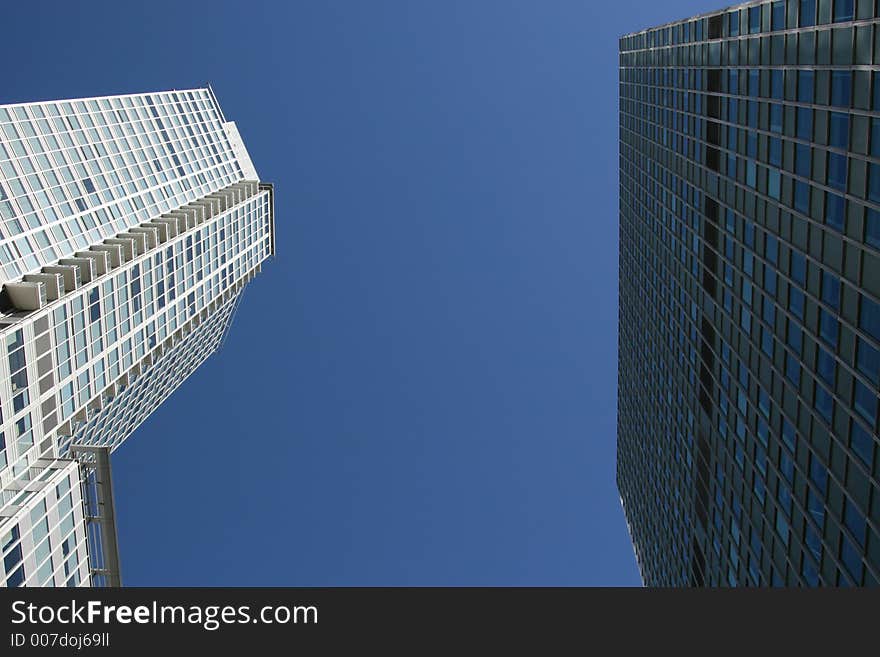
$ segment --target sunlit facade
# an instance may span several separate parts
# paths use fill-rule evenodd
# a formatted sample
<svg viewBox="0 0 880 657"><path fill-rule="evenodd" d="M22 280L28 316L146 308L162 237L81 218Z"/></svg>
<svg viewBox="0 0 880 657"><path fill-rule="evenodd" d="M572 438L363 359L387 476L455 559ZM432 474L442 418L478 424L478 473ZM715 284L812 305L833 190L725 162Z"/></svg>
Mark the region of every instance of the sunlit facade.
<svg viewBox="0 0 880 657"><path fill-rule="evenodd" d="M0 106L0 267L3 284L0 296L0 536L4 565L0 580L8 585L118 585L119 568L113 523L109 470L109 456L177 386L222 343L243 289L274 250L273 189L259 179L234 123L226 121L210 88L20 105ZM48 517L49 534L41 528Z"/></svg>

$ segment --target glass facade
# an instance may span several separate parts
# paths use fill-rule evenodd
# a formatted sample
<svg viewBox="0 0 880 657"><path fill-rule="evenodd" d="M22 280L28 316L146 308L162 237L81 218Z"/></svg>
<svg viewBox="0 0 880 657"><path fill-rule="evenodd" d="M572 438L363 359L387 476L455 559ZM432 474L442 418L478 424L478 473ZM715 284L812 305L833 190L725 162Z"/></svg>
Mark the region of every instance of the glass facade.
<svg viewBox="0 0 880 657"><path fill-rule="evenodd" d="M3 569L0 573L0 583L10 587L26 585L33 586L80 586L89 582L88 553L79 465L75 460L56 459L41 469L35 479L41 489L18 491L12 502L16 511L14 517L0 524L0 549L3 559Z"/></svg>
<svg viewBox="0 0 880 657"><path fill-rule="evenodd" d="M876 585L880 579L880 444L878 437L878 392L880 388L880 28L875 0L779 0L754 2L620 38L620 308L619 315L618 486L642 577L647 585L761 586Z"/></svg>
<svg viewBox="0 0 880 657"><path fill-rule="evenodd" d="M34 486L56 463L75 464L71 487L84 488L99 480L109 487L109 464L97 478L95 450L113 451L221 344L243 289L274 251L273 188L259 179L234 123L226 121L210 88L181 91L0 107L0 350L0 534L10 555L6 585L86 585L120 581L114 569L89 567L89 563L117 563L98 554L97 540L116 544L106 525L99 532L88 529L82 502L98 495L109 500L108 491L78 496L78 554L85 569L75 577L43 577L43 553L35 563L22 523L26 510L21 491L30 490L27 505L54 502L48 486Z"/></svg>

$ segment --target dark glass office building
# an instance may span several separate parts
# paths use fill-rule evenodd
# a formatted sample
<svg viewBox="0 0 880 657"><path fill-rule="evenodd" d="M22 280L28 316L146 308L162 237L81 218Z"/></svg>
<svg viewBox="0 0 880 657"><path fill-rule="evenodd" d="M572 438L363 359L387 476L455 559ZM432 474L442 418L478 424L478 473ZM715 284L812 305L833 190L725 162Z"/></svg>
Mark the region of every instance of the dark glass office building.
<svg viewBox="0 0 880 657"><path fill-rule="evenodd" d="M880 439L878 435L878 386L880 382L880 24L876 0L781 0L750 3L628 35L620 38L620 245L619 382L617 483L642 576L646 585L747 586L876 586L880 580Z"/></svg>

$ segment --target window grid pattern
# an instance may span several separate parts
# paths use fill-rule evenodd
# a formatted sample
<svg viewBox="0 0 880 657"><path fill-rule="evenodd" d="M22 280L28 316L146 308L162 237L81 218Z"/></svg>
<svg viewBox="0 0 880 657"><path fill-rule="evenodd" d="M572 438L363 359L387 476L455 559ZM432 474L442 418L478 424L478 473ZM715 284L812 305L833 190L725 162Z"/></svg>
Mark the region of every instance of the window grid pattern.
<svg viewBox="0 0 880 657"><path fill-rule="evenodd" d="M210 88L149 94L0 106L0 279L5 284L0 296L0 491L0 532L4 585L100 585L108 580L100 541L86 531L81 478L95 475L79 458L92 446L115 449L223 342L244 286L260 271L262 262L274 253L273 186L256 181L257 174L235 126L225 120Z"/></svg>
<svg viewBox="0 0 880 657"><path fill-rule="evenodd" d="M0 547L4 565L0 575L0 584L10 588L21 586L89 586L88 553L79 466L75 461L57 459L41 471L33 480L41 485L40 490L21 491L14 502L13 516L0 516Z"/></svg>
<svg viewBox="0 0 880 657"><path fill-rule="evenodd" d="M133 380L129 385L118 390L117 396L107 402L107 406L78 428L70 438L67 444L99 445L115 448L122 442L212 353L217 349L230 321L240 297L241 291L229 295L228 299L211 312L203 323L197 315L192 322L195 326L180 341L159 357L155 364Z"/></svg>
<svg viewBox="0 0 880 657"><path fill-rule="evenodd" d="M78 423L85 407L157 346L255 268L269 253L269 192L258 190L256 183L248 183L251 196L192 229L125 264L32 316L20 328L15 324L6 340L9 345L28 342L34 356L15 360L32 371L32 402L17 413L9 413L3 431L15 439L5 446L13 478L45 451L33 437L35 423L41 437L57 432L59 445L67 445L74 430L60 432L55 430L66 422ZM14 400L6 406L15 409L16 388L6 392L0 385L0 397Z"/></svg>
<svg viewBox="0 0 880 657"><path fill-rule="evenodd" d="M0 275L9 280L225 186L242 178L242 172L225 132L221 118L206 89L5 106L0 107Z"/></svg>
<svg viewBox="0 0 880 657"><path fill-rule="evenodd" d="M650 585L876 584L880 576L880 467L877 418L880 333L880 37L874 2L790 2L751 3L727 11L623 37L620 42L620 319L618 447L618 486L643 579Z"/></svg>

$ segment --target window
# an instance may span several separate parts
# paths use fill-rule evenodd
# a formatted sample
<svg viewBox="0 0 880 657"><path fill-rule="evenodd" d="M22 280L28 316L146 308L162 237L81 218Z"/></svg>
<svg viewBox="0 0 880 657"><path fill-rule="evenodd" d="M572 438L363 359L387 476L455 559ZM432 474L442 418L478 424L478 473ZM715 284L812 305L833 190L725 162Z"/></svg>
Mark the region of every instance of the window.
<svg viewBox="0 0 880 657"><path fill-rule="evenodd" d="M831 227L841 232L844 232L844 225L846 214L846 202L844 197L828 192L825 201L826 206L825 210L825 223Z"/></svg>
<svg viewBox="0 0 880 657"><path fill-rule="evenodd" d="M795 209L802 213L806 214L809 212L810 198L810 186L804 182L799 180L794 183L794 205Z"/></svg>
<svg viewBox="0 0 880 657"><path fill-rule="evenodd" d="M875 71L873 74L873 87L874 91L873 96L873 109L877 110L880 109L880 72Z"/></svg>
<svg viewBox="0 0 880 657"><path fill-rule="evenodd" d="M807 523L805 530L805 542L816 559L821 562L822 550L822 546L820 537L813 529L811 525Z"/></svg>
<svg viewBox="0 0 880 657"><path fill-rule="evenodd" d="M797 440L794 428L788 421L783 418L782 425L782 436L786 445L792 453L796 453L796 446Z"/></svg>
<svg viewBox="0 0 880 657"><path fill-rule="evenodd" d="M798 70L797 95L798 102L808 103L812 104L814 99L814 72L811 70Z"/></svg>
<svg viewBox="0 0 880 657"><path fill-rule="evenodd" d="M765 256L767 260L775 265L777 264L778 254L778 239L773 235L767 233L765 240Z"/></svg>
<svg viewBox="0 0 880 657"><path fill-rule="evenodd" d="M783 100L784 96L783 70L779 69L773 69L771 72L771 97L779 100Z"/></svg>
<svg viewBox="0 0 880 657"><path fill-rule="evenodd" d="M18 525L16 524L5 534L0 537L0 554L1 554L11 547L14 542L20 539L20 533Z"/></svg>
<svg viewBox="0 0 880 657"><path fill-rule="evenodd" d="M825 309L820 309L820 324L819 329L820 337L830 346L836 349L837 344L839 324L835 316L829 313Z"/></svg>
<svg viewBox="0 0 880 657"><path fill-rule="evenodd" d="M8 573L14 569L22 560L22 554L21 543L19 542L5 555L4 561L5 571Z"/></svg>
<svg viewBox="0 0 880 657"><path fill-rule="evenodd" d="M806 27L815 25L816 4L816 0L799 0L799 27Z"/></svg>
<svg viewBox="0 0 880 657"><path fill-rule="evenodd" d="M794 386L799 386L800 382L800 363L794 356L787 352L786 353L785 375L791 382Z"/></svg>
<svg viewBox="0 0 880 657"><path fill-rule="evenodd" d="M854 418L851 422L850 441L850 446L853 451L869 469L872 467L874 451L874 442L871 433L867 432Z"/></svg>
<svg viewBox="0 0 880 657"><path fill-rule="evenodd" d="M820 346L817 346L817 372L823 381L833 388L835 384L835 377L836 365L834 357Z"/></svg>
<svg viewBox="0 0 880 657"><path fill-rule="evenodd" d="M723 13L708 17L708 39L719 39L722 35L722 27ZM698 21L698 37L701 32L702 23Z"/></svg>
<svg viewBox="0 0 880 657"><path fill-rule="evenodd" d="M817 411L829 425L833 423L834 403L832 396L824 387L817 382L815 386L815 395L814 406Z"/></svg>
<svg viewBox="0 0 880 657"><path fill-rule="evenodd" d="M865 214L865 239L866 243L876 248L880 249L880 212L869 208Z"/></svg>
<svg viewBox="0 0 880 657"><path fill-rule="evenodd" d="M854 383L853 399L854 409L868 422L870 426L874 426L876 418L877 406L877 397L872 391L859 380L855 378Z"/></svg>
<svg viewBox="0 0 880 657"><path fill-rule="evenodd" d="M758 155L758 135L753 132L746 132L746 153L752 160L757 159Z"/></svg>
<svg viewBox="0 0 880 657"><path fill-rule="evenodd" d="M834 0L833 22L841 22L853 20L854 14L854 4L853 0Z"/></svg>
<svg viewBox="0 0 880 657"><path fill-rule="evenodd" d="M751 34L757 33L761 31L761 6L750 7L748 12L749 32Z"/></svg>
<svg viewBox="0 0 880 657"><path fill-rule="evenodd" d="M876 385L880 384L880 352L862 338L857 338L857 354L856 363L858 370L872 381Z"/></svg>
<svg viewBox="0 0 880 657"><path fill-rule="evenodd" d="M828 157L828 174L827 183L829 186L842 192L846 192L848 161L846 156L842 154L829 152Z"/></svg>
<svg viewBox="0 0 880 657"><path fill-rule="evenodd" d="M804 307L804 293L792 285L789 289L789 311L800 319L803 319Z"/></svg>
<svg viewBox="0 0 880 657"><path fill-rule="evenodd" d="M844 521L846 526L855 538L859 545L864 548L865 544L867 528L865 518L856 506L849 498L845 498L844 511Z"/></svg>
<svg viewBox="0 0 880 657"><path fill-rule="evenodd" d="M760 70L750 70L748 77L748 95L752 97L757 97L761 94L759 92L760 80ZM754 104L750 104L750 109Z"/></svg>
<svg viewBox="0 0 880 657"><path fill-rule="evenodd" d="M874 118L872 121L872 126L870 143L871 147L871 154L875 157L880 157L880 119Z"/></svg>
<svg viewBox="0 0 880 657"><path fill-rule="evenodd" d="M770 164L777 167L781 167L782 155L782 143L780 138L776 137L770 137L768 143L769 147L768 160Z"/></svg>
<svg viewBox="0 0 880 657"><path fill-rule="evenodd" d="M778 170L770 170L768 173L768 195L778 200L780 199L780 185L781 175Z"/></svg>
<svg viewBox="0 0 880 657"><path fill-rule="evenodd" d="M777 133L782 133L783 127L783 106L778 104L770 104L770 131Z"/></svg>
<svg viewBox="0 0 880 657"><path fill-rule="evenodd" d="M831 105L841 107L849 107L851 103L852 79L852 71L847 71L836 70L832 71L831 82Z"/></svg>
<svg viewBox="0 0 880 657"><path fill-rule="evenodd" d="M850 576L854 579L856 584L861 584L862 580L862 561L858 553L846 536L840 536L840 558Z"/></svg>
<svg viewBox="0 0 880 657"><path fill-rule="evenodd" d="M730 36L739 36L739 11L733 11L728 14L729 25L728 34Z"/></svg>
<svg viewBox="0 0 880 657"><path fill-rule="evenodd" d="M813 110L808 108L798 107L797 109L796 122L796 136L800 139L808 141L812 141Z"/></svg>
<svg viewBox="0 0 880 657"><path fill-rule="evenodd" d="M870 162L869 167L868 194L869 200L880 203L880 166Z"/></svg>
<svg viewBox="0 0 880 657"><path fill-rule="evenodd" d="M815 455L813 455L810 460L810 479L820 492L820 497L824 498L827 488L828 471ZM817 519L817 523L821 528L823 525L823 521Z"/></svg>
<svg viewBox="0 0 880 657"><path fill-rule="evenodd" d="M840 280L834 275L826 271L822 271L822 301L835 309L839 309L840 295Z"/></svg>
<svg viewBox="0 0 880 657"><path fill-rule="evenodd" d="M776 529L784 545L788 548L790 531L789 525L782 512L778 510L776 514Z"/></svg>
<svg viewBox="0 0 880 657"><path fill-rule="evenodd" d="M785 4L784 0L775 0L771 6L771 28L773 31L782 30L785 28Z"/></svg>
<svg viewBox="0 0 880 657"><path fill-rule="evenodd" d="M880 306L862 295L860 302L860 319L859 324L860 328L868 333L872 337L880 343Z"/></svg>
<svg viewBox="0 0 880 657"><path fill-rule="evenodd" d="M849 148L849 115L837 112L830 112L829 146L845 149ZM877 119L873 119L876 125L878 123ZM877 147L880 148L880 143Z"/></svg>
<svg viewBox="0 0 880 657"><path fill-rule="evenodd" d="M804 255L793 250L791 253L790 270L792 280L798 283L801 287L805 287L806 283L806 264Z"/></svg>
<svg viewBox="0 0 880 657"><path fill-rule="evenodd" d="M24 565L22 564L11 574L7 578L7 587L12 588L18 587L23 584L25 579L24 570Z"/></svg>
<svg viewBox="0 0 880 657"><path fill-rule="evenodd" d="M795 144L795 173L799 176L806 178L810 178L812 161L811 150L809 145L805 144Z"/></svg>

